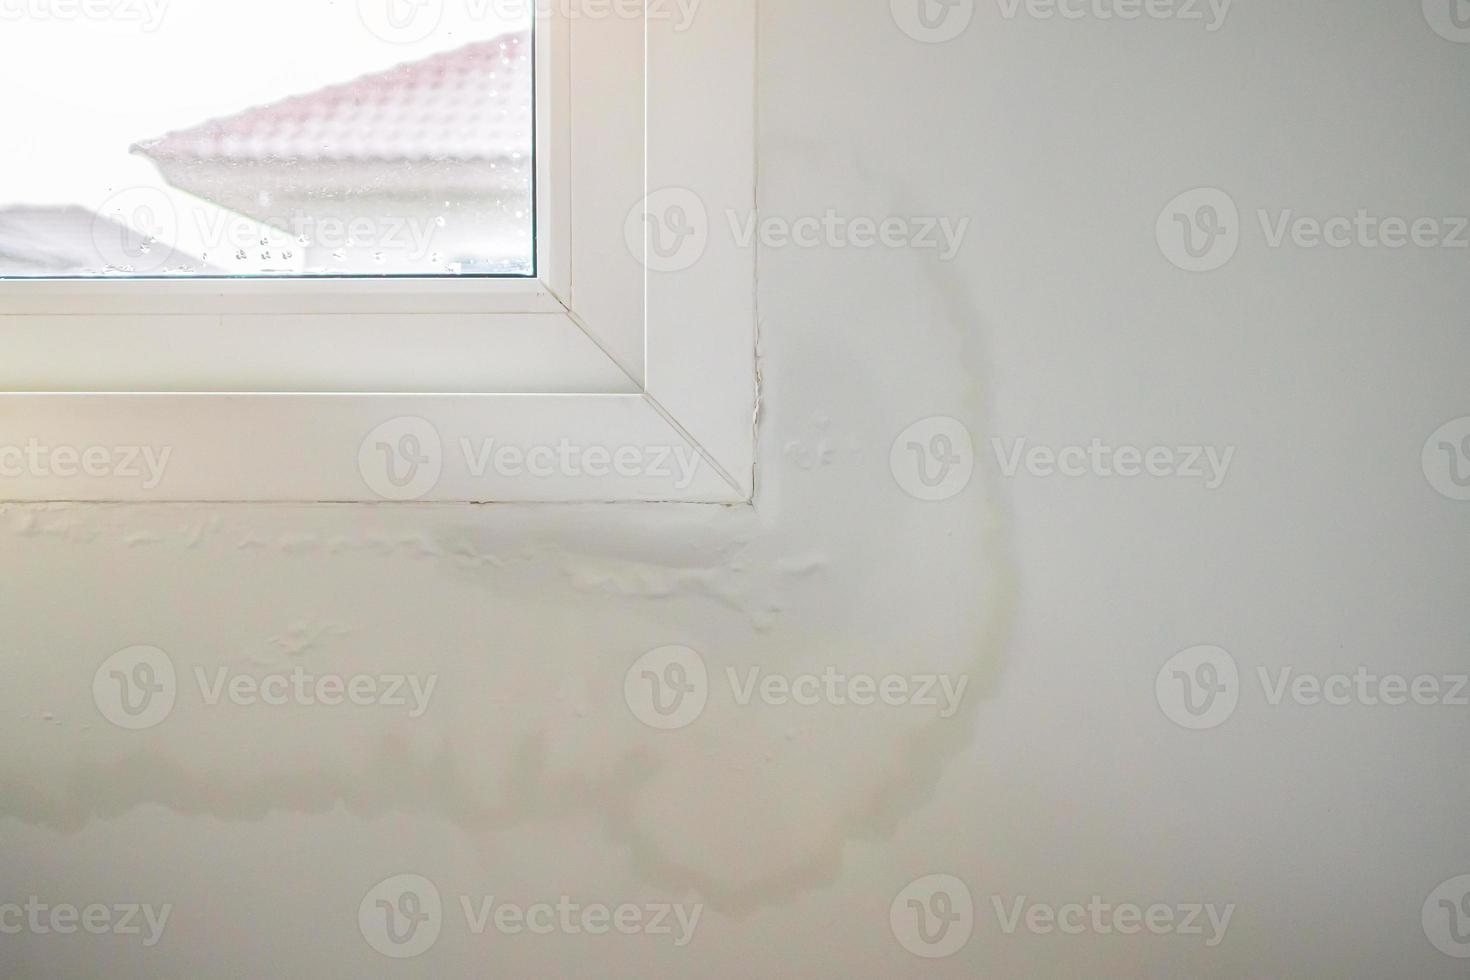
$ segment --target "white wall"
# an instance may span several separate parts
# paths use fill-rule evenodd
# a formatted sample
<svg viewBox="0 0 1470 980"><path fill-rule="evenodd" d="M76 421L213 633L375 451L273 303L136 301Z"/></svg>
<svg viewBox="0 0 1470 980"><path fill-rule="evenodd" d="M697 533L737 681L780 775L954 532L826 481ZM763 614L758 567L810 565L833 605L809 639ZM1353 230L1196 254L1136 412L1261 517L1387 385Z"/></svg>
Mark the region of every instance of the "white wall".
<svg viewBox="0 0 1470 980"><path fill-rule="evenodd" d="M1469 505L1436 494L1421 471L1420 446L1441 422L1468 414L1465 250L1267 247L1254 213L1466 215L1470 47L1437 38L1413 1L1236 5L1218 32L1192 21L1043 20L982 1L963 37L929 46L901 34L884 3L763 3L761 205L766 216L968 216L965 248L949 263L926 251L764 249L760 290L765 403L756 512L706 508L0 508L4 683L0 685L0 901L171 903L172 915L157 947L119 937L0 935L0 975L23 977L386 976L829 977L1457 976L1460 966L1426 939L1419 913L1433 887L1469 869L1464 707L1269 705L1255 669L1440 674L1466 670ZM705 715L682 732L651 732L622 703L624 671L645 651L674 642L699 650L712 670L940 672L968 678L963 711L739 706L717 682ZM134 643L166 649L190 684L194 670L414 673L439 678L429 712L205 705L195 691L156 729L125 733L97 715L91 676L109 653ZM702 902L708 907L688 948L657 936L472 936L457 905L461 894L517 902ZM1235 446L1229 477L1213 492L1190 480L1003 476L990 440L1083 445L1096 436L1115 444ZM1223 943L1185 935L1006 935L991 903L1087 901L1235 905ZM942 413L967 423L984 471L962 496L928 505L905 495L889 470L889 445L913 421ZM1164 260L1154 221L1172 196L1199 185L1227 189L1244 216L1241 250L1223 270L1191 276ZM358 931L357 906L373 884L404 871L432 878L449 906L439 942L417 960L382 959ZM1207 642L1228 648L1243 673L1239 709L1218 729L1184 731L1156 703L1155 675L1175 652ZM964 880L977 906L973 939L949 960L922 960L894 939L889 904L911 880L936 872Z"/></svg>

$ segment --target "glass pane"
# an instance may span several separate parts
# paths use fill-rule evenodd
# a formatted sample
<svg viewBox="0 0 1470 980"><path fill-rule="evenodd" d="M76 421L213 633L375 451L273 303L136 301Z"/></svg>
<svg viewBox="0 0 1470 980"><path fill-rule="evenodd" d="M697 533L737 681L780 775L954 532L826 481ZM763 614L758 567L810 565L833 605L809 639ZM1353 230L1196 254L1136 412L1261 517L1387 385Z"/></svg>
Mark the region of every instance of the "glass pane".
<svg viewBox="0 0 1470 980"><path fill-rule="evenodd" d="M510 3L450 4L408 0L256 0L240 4L208 0L85 0L75 3L19 3L0 10L0 277L531 275L534 269L531 19Z"/></svg>

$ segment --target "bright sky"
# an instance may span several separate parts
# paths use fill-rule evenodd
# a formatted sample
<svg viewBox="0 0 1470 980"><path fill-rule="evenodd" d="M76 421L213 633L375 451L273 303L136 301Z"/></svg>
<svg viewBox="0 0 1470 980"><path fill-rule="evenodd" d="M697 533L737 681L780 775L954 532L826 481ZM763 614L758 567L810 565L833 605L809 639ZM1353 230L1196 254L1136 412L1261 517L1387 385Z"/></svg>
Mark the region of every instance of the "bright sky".
<svg viewBox="0 0 1470 980"><path fill-rule="evenodd" d="M0 207L12 204L77 204L96 209L117 188L149 183L157 174L150 163L127 152L130 144L221 116L495 36L525 24L513 19L520 4L478 0L0 0Z"/></svg>

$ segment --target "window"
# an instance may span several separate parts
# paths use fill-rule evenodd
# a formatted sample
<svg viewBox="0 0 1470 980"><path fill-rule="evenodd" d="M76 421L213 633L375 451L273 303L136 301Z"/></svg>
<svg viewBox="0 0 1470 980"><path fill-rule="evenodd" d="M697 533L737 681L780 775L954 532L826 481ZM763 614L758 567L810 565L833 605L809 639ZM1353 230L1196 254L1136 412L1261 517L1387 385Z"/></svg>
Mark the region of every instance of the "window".
<svg viewBox="0 0 1470 980"><path fill-rule="evenodd" d="M44 133L9 155L0 189L0 276L74 276L533 275L533 89L531 24L507 5L408 45L387 19L378 24L332 5L259 3L223 12L216 0L172 0L156 11L158 22L119 18L128 8L96 8L101 17L21 17L0 32L0 83L10 95L0 107L0 127L6 133Z"/></svg>
<svg viewBox="0 0 1470 980"><path fill-rule="evenodd" d="M692 6L544 2L517 21L513 2L362 0L317 11L273 0L223 11L205 0L44 7L48 11L160 12L161 22L47 20L37 5L25 22L27 56L10 62L16 23L3 26L5 82L27 98L6 100L0 118L28 136L0 209L0 495L11 500L588 501L748 502L754 489L754 256L713 217L754 212L754 0ZM289 43L246 41L256 19L315 38L316 54ZM80 64L107 65L80 90L62 87ZM41 38L88 38L59 59ZM147 64L128 85L128 47ZM136 475L151 452L156 479ZM234 78L243 59L259 77Z"/></svg>

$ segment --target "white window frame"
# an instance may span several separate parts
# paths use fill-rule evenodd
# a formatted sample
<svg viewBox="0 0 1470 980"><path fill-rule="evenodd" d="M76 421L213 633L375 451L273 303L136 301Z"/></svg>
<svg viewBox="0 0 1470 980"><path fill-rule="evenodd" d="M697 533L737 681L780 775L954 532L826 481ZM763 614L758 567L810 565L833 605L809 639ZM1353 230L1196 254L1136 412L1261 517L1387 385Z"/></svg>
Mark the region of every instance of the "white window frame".
<svg viewBox="0 0 1470 980"><path fill-rule="evenodd" d="M753 500L757 391L753 249L715 231L714 216L755 214L755 0L702 4L688 25L653 15L671 5L650 3L644 18L567 16L565 4L536 4L537 277L521 279L384 279L6 280L0 283L0 453L0 499L12 501L511 502L662 501L738 505ZM642 228L671 200L696 230L679 262L651 253ZM421 472L398 470L403 486L385 484L372 459L386 468L403 433L415 434ZM169 452L164 477L150 488L124 457L143 448ZM495 455L493 447L538 448L535 460ZM17 475L15 446L43 453L43 466L26 459Z"/></svg>

